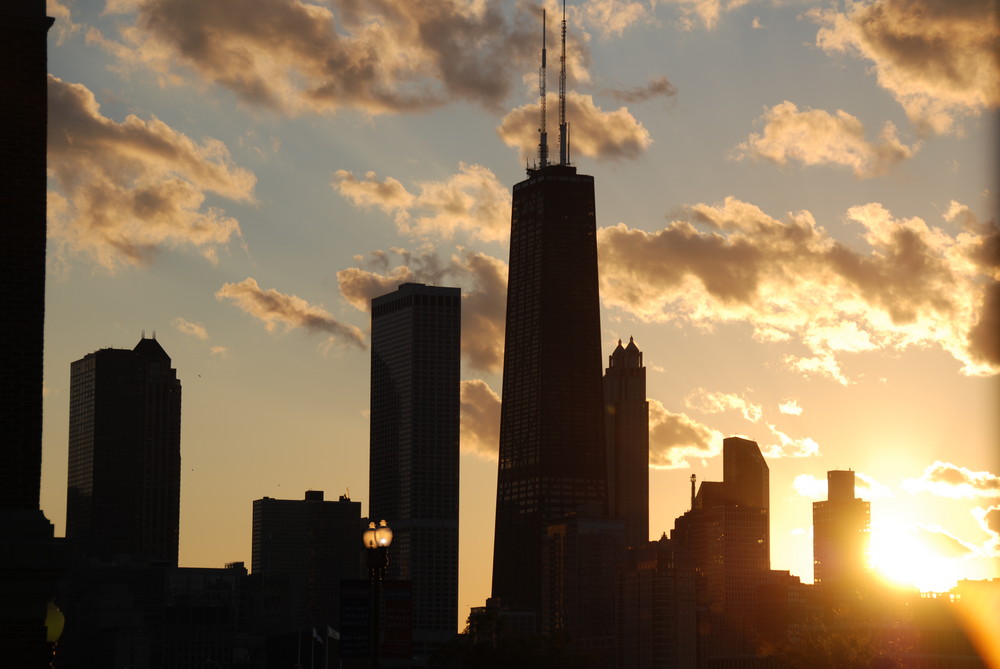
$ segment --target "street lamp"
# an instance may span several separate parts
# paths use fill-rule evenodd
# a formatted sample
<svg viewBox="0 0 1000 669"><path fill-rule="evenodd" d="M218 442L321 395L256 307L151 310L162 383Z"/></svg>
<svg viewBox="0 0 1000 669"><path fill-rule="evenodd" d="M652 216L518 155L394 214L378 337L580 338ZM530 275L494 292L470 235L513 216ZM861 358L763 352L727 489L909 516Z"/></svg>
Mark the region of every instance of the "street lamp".
<svg viewBox="0 0 1000 669"><path fill-rule="evenodd" d="M371 656L373 669L379 669L379 640L380 632L379 609L381 598L381 587L388 561L388 549L392 541L393 535L385 520L381 520L377 528L374 522L370 522L368 528L363 534L363 542L367 550L367 561L371 586Z"/></svg>

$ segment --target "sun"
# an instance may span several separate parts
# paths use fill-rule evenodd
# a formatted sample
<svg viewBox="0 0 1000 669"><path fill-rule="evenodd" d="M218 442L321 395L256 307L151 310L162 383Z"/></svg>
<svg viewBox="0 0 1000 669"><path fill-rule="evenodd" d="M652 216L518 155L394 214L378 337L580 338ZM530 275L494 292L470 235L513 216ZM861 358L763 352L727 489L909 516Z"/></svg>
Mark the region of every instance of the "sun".
<svg viewBox="0 0 1000 669"><path fill-rule="evenodd" d="M916 588L923 592L946 592L952 589L962 577L962 565L958 558L945 555L924 539L918 526L906 522L901 518L886 518L872 527L870 539L870 563L874 574L891 585Z"/></svg>

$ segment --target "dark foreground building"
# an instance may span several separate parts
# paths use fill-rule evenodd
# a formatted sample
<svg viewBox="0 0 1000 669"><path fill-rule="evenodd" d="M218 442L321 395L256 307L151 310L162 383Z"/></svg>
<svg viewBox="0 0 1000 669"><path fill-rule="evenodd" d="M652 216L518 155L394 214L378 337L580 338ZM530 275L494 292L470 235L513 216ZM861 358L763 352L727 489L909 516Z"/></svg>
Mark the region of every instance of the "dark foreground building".
<svg viewBox="0 0 1000 669"><path fill-rule="evenodd" d="M405 282L395 292L372 299L372 339L370 431L370 516L373 521L386 520L394 532L388 578L412 582L414 654L425 658L437 646L451 639L457 629L458 575L459 454L461 289Z"/></svg>
<svg viewBox="0 0 1000 669"><path fill-rule="evenodd" d="M45 301L47 76L47 32L54 19L46 17L44 0L5 2L0 9L0 127L4 128L0 136L0 213L0 279L4 288L0 317L0 425L3 431L3 460L0 472L0 645L3 667L46 667L48 659L45 622L47 608L62 561L58 541L53 540L53 527L39 508L42 443L42 406L44 317Z"/></svg>
<svg viewBox="0 0 1000 669"><path fill-rule="evenodd" d="M542 546L547 524L563 518L585 506L596 506L597 516L607 514L607 490L600 329L594 181L592 176L578 174L576 168L562 163L529 171L528 178L513 187L513 195L503 377L492 595L510 608L538 612L542 609Z"/></svg>
<svg viewBox="0 0 1000 669"><path fill-rule="evenodd" d="M143 337L134 349L101 349L71 364L71 372L66 540L85 557L107 560L126 559L177 565L179 525L181 385L168 355L156 340Z"/></svg>

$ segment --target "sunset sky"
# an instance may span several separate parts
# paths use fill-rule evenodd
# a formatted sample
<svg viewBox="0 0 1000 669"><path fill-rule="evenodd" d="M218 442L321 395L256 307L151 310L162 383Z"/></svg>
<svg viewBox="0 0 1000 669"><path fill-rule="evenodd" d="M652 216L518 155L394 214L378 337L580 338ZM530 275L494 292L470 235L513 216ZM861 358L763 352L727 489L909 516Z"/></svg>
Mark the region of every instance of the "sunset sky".
<svg viewBox="0 0 1000 669"><path fill-rule="evenodd" d="M861 496L872 501L872 559L899 580L945 590L958 578L1000 578L1000 238L997 221L1000 35L997 0L880 0L854 3L799 0L574 0L569 3L569 119L574 165L595 177L605 356L631 335L645 354L651 422L650 535L657 539L689 505L689 479L722 480L722 437L740 435L757 441L770 464L772 566L812 581L811 503L824 498L826 470L855 469ZM461 286L463 293L460 621L489 594L511 187L535 158L542 7L528 0L47 0L56 23L49 33L49 227L42 508L64 534L70 362L102 347L133 348L144 330L169 352L183 385L180 565L211 567L250 558L252 500L265 496L300 499L307 488L368 503L369 300L405 281ZM558 91L558 4L548 0L549 92ZM549 135L556 136L555 98L549 104Z"/></svg>

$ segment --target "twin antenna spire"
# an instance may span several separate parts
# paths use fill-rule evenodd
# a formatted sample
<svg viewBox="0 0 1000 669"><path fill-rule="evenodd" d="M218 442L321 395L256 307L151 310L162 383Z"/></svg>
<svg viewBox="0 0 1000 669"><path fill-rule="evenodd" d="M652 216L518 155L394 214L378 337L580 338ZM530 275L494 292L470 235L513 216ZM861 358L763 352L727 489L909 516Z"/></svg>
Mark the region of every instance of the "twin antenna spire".
<svg viewBox="0 0 1000 669"><path fill-rule="evenodd" d="M561 24L561 45L559 91L559 165L569 165L569 132L566 120L566 33L567 29L565 0L563 0L563 12ZM547 138L546 96L546 11L543 7L543 36L541 56L541 66L539 70L540 118L540 129L539 157L540 169L549 166Z"/></svg>

